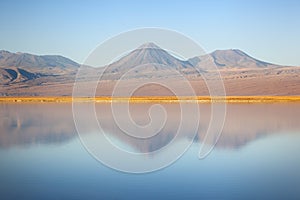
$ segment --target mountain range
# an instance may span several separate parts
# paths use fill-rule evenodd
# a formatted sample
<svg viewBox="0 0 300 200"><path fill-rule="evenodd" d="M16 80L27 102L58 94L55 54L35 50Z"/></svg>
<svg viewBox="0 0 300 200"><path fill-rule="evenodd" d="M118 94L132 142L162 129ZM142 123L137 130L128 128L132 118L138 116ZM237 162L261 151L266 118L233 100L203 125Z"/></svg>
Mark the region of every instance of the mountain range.
<svg viewBox="0 0 300 200"><path fill-rule="evenodd" d="M208 95L208 90L205 83L204 76L209 80L214 81L219 73L221 74L225 87L227 95L300 95L300 67L294 66L283 66L265 62L254 58L242 51L237 49L223 50L217 50L209 54L195 57L185 60L178 59L160 47L153 43L145 43L132 51L118 60L106 66L97 68L85 66L85 75L81 81L86 82L98 80L100 74L104 74L97 90L97 95L110 95L115 84L118 80L122 79L122 86L125 90L132 85L139 83L146 83L153 80L163 80L179 88L181 87L178 77L180 73L189 80L197 95ZM71 96L76 74L81 65L70 59L57 55L34 55L26 53L13 53L2 50L0 53L0 96ZM142 88L135 94L140 96L147 95L151 96L170 95L170 91L163 87L153 84ZM184 93L184 87L182 95L191 95L188 93Z"/></svg>

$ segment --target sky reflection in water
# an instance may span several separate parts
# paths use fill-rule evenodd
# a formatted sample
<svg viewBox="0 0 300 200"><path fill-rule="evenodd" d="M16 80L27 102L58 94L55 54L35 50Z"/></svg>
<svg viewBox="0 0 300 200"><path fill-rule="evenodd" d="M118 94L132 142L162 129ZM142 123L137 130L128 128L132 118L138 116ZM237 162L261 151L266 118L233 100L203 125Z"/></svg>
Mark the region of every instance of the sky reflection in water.
<svg viewBox="0 0 300 200"><path fill-rule="evenodd" d="M298 155L300 148L300 126L298 117L300 113L300 104L229 104L227 108L227 117L221 137L212 153L201 161L197 157L202 137L207 125L210 115L208 104L200 105L200 128L194 143L188 151L174 164L162 170L152 173L137 175L118 172L102 165L90 156L83 147L78 138L72 116L71 104L0 104L0 163L0 191L3 199L39 199L68 198L79 199L83 198L94 199L125 199L140 198L144 199L163 198L181 199L186 198L223 198L227 199L238 198L300 198L300 159ZM157 150L172 140L179 120L176 114L179 110L177 106L173 104L165 105L171 117L161 132L150 140L141 142L123 134L112 121L108 105L98 104L95 109L105 131L113 141L130 151L137 152L149 152ZM133 118L140 124L147 123L148 117L145 113L149 105L139 104L133 104L131 108ZM181 140L192 135L191 130L186 130L186 134Z"/></svg>

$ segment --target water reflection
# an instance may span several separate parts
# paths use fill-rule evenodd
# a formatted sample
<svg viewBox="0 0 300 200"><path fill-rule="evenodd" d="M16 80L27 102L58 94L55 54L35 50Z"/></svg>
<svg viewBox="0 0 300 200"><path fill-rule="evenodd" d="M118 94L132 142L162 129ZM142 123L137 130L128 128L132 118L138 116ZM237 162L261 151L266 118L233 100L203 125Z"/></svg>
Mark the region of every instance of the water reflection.
<svg viewBox="0 0 300 200"><path fill-rule="evenodd" d="M0 137L0 148L7 148L13 146L26 146L36 144L46 144L59 143L64 142L76 136L75 128L72 116L72 110L70 104L0 104L0 128L1 132Z"/></svg>
<svg viewBox="0 0 300 200"><path fill-rule="evenodd" d="M0 148L8 148L14 146L27 146L35 144L56 144L65 142L77 136L72 115L72 104L0 104ZM300 104L229 104L227 107L227 116L222 134L217 144L217 148L239 148L258 138L268 136L274 134L284 134L292 132L300 132L300 126L298 117L300 114ZM128 146L138 152L151 152L159 149L171 142L175 135L180 123L180 108L178 104L166 104L164 106L168 114L168 118L164 127L159 133L149 139L138 139L125 134L114 122L110 106L109 104L97 104L96 108L98 119L106 134ZM140 125L148 124L150 119L148 114L148 110L151 104L132 104L130 107L131 114L136 123ZM200 123L195 140L200 143L203 139L211 116L209 104L200 104ZM186 129L186 133L182 139L186 137L193 137L195 131ZM150 128L149 132L153 131L154 126ZM148 133L138 133L142 135ZM186 118L182 120L190 120ZM121 118L123 113L120 113Z"/></svg>

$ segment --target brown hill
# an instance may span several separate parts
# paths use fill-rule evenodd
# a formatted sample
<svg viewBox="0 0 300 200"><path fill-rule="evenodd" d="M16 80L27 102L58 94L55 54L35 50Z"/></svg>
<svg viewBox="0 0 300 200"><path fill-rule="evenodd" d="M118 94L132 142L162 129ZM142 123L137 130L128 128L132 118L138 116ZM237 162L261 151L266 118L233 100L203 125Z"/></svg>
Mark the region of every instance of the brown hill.
<svg viewBox="0 0 300 200"><path fill-rule="evenodd" d="M265 95L300 95L300 67L286 66L282 66L261 61L254 58L239 50L218 50L206 55L197 57L184 61L174 57L165 50L152 43L146 43L115 62L103 68L84 67L80 81L88 87L89 82L98 80L99 76L104 72L104 75L99 83L96 95L111 95L116 82L120 80L122 89L127 90L131 87L138 84L144 86L137 90L134 95L148 96L157 96L172 95L171 91L156 84L147 84L150 82L163 81L177 88L181 91L180 95L191 95L183 86L181 79L187 79L189 80L197 95L209 95L203 76L206 80L214 83L220 73L225 86L227 95L242 95L246 96ZM12 53L5 51L0 51L0 96L71 96L76 73L80 65L72 60L59 56L39 56L21 53ZM212 68L213 64L217 68Z"/></svg>

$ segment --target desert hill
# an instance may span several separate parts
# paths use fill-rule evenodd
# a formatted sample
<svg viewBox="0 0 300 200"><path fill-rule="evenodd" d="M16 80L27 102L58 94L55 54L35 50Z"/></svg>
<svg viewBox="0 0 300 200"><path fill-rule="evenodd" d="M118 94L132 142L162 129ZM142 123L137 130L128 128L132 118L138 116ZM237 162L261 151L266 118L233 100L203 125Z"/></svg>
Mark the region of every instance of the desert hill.
<svg viewBox="0 0 300 200"><path fill-rule="evenodd" d="M264 95L300 95L300 67L294 66L283 66L261 61L252 57L240 50L235 49L225 50L218 50L206 55L199 56L185 60L180 60L153 43L145 43L130 52L116 61L106 66L97 68L89 67L84 67L84 75L79 81L89 83L87 82L98 80L99 76L103 74L102 78L97 89L97 96L105 96L110 95L116 82L121 79L124 90L133 85L146 83L150 81L163 80L179 88L183 91L182 95L189 95L189 93L184 93L185 88L182 88L179 77L180 75L189 80L197 95L209 95L208 90L205 84L203 77L213 82L217 78L218 73L220 73L225 86L227 95L245 95L249 96ZM71 96L76 74L81 65L63 56L47 55L42 56L23 53L13 53L1 50L0 53L0 96ZM146 85L134 95L162 96L171 94L165 89L156 85Z"/></svg>

